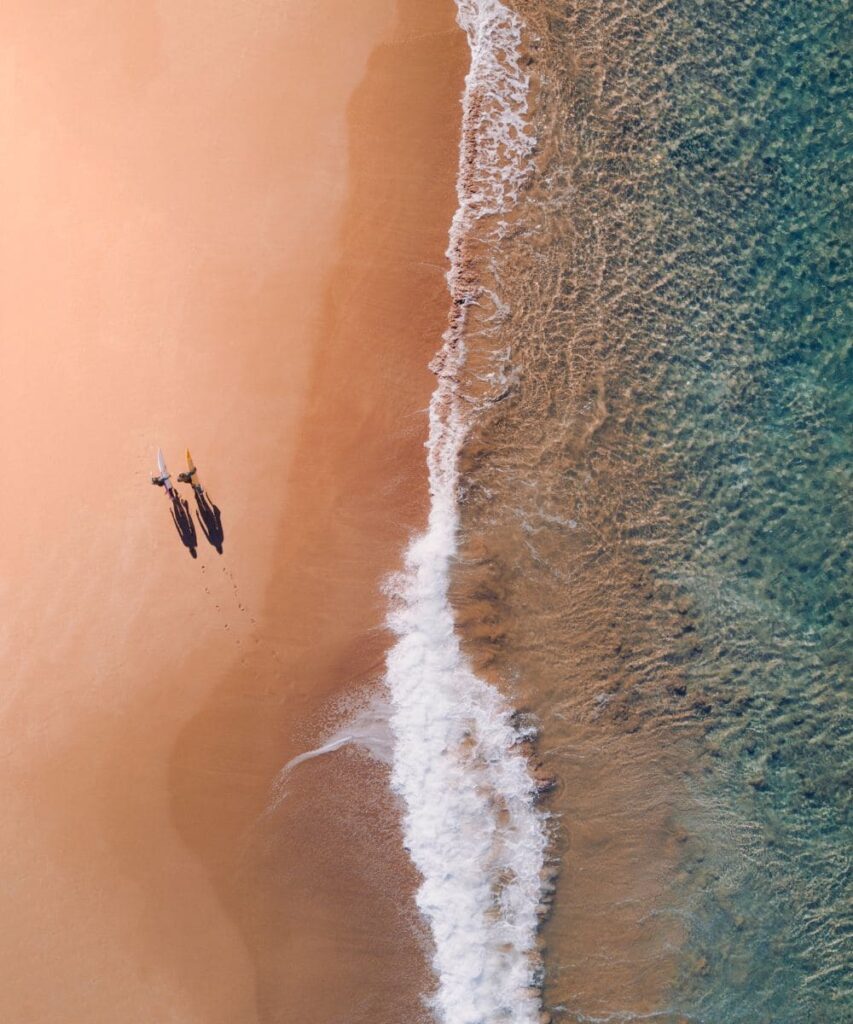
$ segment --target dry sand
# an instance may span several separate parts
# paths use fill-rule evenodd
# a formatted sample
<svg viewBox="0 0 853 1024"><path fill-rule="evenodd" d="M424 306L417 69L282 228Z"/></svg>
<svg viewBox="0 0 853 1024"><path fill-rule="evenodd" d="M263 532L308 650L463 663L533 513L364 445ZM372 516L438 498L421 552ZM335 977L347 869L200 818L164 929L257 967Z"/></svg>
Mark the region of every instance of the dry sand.
<svg viewBox="0 0 853 1024"><path fill-rule="evenodd" d="M376 678L386 643L380 582L425 514L426 364L438 345L447 312L443 254L453 207L460 92L467 52L451 0L201 3L87 0L68 6L33 0L0 11L0 118L8 143L0 162L3 219L0 366L0 470L6 485L0 516L0 619L5 667L0 712L3 814L0 818L0 1019L21 1022L373 1022L415 1020L428 978L409 899L412 884L381 772L347 751L302 766L275 813L264 815L280 766L321 738L331 699ZM147 482L160 444L176 474L187 443L223 515L226 542L221 558L200 538L197 561L181 548L163 495Z"/></svg>

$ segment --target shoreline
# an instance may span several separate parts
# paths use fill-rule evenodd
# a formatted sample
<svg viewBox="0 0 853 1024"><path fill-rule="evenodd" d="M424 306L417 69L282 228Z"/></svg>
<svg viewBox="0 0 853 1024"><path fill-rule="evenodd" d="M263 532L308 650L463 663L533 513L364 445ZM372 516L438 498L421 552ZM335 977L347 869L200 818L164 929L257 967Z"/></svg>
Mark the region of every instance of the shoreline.
<svg viewBox="0 0 853 1024"><path fill-rule="evenodd" d="M392 785L404 802L404 839L421 878L416 900L436 939L432 960L437 982L433 1003L441 1021L510 1019L536 1024L541 1021L540 958L537 937L546 884L544 820L536 805L540 787L532 774L524 742L528 737L500 689L476 675L462 649L451 592L451 576L457 556L460 509L458 457L475 411L472 397L481 383L469 352L474 328L487 328L492 301L498 302L486 279L488 249L501 237L502 218L511 214L524 183L533 142L526 129L528 79L521 65L521 23L510 9L495 0L459 3L459 20L468 37L472 60L465 84L457 190L459 204L453 218L448 249L451 313L442 348L431 363L438 380L430 402L428 457L431 502L428 527L407 546L404 569L391 580L388 622L397 639L388 655L386 679L391 703L391 728L394 735Z"/></svg>

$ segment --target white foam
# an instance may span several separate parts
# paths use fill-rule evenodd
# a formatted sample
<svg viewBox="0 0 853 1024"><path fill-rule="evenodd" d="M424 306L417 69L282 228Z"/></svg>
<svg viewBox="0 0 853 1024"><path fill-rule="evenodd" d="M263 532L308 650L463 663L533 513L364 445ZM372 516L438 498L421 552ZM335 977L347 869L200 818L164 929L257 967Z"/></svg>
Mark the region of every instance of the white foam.
<svg viewBox="0 0 853 1024"><path fill-rule="evenodd" d="M478 221L481 231L500 233L500 215L509 211L525 178L533 143L525 123L528 82L519 65L521 23L499 0L458 0L458 20L470 39L471 65L463 97L463 135L458 183L459 206L451 228L448 283L459 316L445 336L443 349L434 364L439 380L431 402L428 458L431 504L427 530L407 548L404 570L389 582L391 605L388 621L397 639L387 658L386 682L390 696L393 743L392 785L403 799L405 842L423 879L416 900L432 929L437 987L431 1003L441 1024L535 1024L540 1009L535 948L546 841L543 817L535 808L535 786L503 695L475 675L461 653L448 596L449 569L457 544L457 459L469 414L458 394L458 373L464 361L464 309L474 298L460 262L464 238Z"/></svg>
<svg viewBox="0 0 853 1024"><path fill-rule="evenodd" d="M371 692L366 696L357 694L356 699L334 704L335 718L339 721L343 719L342 724L330 734L322 744L293 757L279 772L274 783L270 800L264 814L268 815L275 811L287 794L287 784L294 769L306 762L332 753L346 746L357 746L382 764L390 766L392 762L392 738L389 721L390 710L381 693Z"/></svg>

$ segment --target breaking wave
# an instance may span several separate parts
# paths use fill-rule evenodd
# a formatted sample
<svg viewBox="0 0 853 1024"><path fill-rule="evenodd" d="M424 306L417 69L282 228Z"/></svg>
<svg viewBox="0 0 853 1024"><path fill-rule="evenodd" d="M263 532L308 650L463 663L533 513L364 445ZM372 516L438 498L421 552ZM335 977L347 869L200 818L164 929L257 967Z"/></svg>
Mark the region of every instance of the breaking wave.
<svg viewBox="0 0 853 1024"><path fill-rule="evenodd" d="M463 125L457 188L459 203L450 232L448 283L454 311L434 366L438 381L431 403L427 448L431 504L427 529L408 546L403 570L389 581L389 624L397 638L386 660L393 740L392 786L403 799L405 843L423 879L416 900L432 929L437 986L431 1004L441 1024L535 1024L540 1012L536 942L546 844L545 822L535 803L537 788L520 743L524 738L503 695L475 674L461 651L448 594L450 566L458 545L457 458L472 409L459 393L460 372L465 362L465 313L477 297L477 284L465 255L466 241L476 223L480 240L490 232L499 237L501 217L510 211L526 176L533 144L526 122L528 81L520 66L521 22L499 0L458 0L458 21L470 40L471 62L463 96Z"/></svg>

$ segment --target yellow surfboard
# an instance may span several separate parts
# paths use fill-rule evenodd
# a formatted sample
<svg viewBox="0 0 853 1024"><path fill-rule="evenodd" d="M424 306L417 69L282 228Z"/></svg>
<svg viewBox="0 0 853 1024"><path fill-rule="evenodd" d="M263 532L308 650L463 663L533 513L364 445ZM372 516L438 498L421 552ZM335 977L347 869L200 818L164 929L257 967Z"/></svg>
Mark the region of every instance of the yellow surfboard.
<svg viewBox="0 0 853 1024"><path fill-rule="evenodd" d="M187 471L190 477L190 481L193 487L200 487L200 481L198 480L197 471L190 452L187 447L186 452Z"/></svg>
<svg viewBox="0 0 853 1024"><path fill-rule="evenodd" d="M189 482L201 492L205 489L202 485L202 482L199 478L199 472L193 460L193 456L189 455L189 448L186 451L186 474L189 478Z"/></svg>

